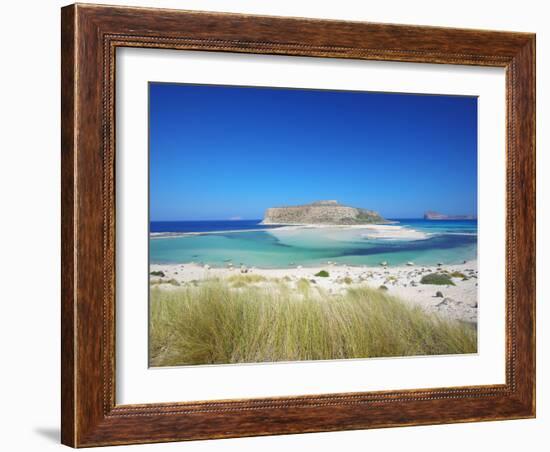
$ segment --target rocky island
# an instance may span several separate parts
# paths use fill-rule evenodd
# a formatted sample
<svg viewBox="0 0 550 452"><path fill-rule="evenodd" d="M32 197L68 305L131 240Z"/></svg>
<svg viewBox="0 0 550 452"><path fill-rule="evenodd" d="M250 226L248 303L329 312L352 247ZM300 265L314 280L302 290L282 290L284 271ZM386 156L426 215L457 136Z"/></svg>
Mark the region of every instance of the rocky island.
<svg viewBox="0 0 550 452"><path fill-rule="evenodd" d="M262 224L308 225L347 225L370 224L384 224L389 222L383 218L380 214L372 210L342 205L335 200L325 200L303 205L267 208Z"/></svg>

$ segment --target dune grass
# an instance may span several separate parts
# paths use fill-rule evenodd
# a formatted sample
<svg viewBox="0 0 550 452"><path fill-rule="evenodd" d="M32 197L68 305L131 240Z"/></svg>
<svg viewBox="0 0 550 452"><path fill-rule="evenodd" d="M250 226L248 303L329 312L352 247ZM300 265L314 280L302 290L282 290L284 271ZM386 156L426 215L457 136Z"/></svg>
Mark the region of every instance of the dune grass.
<svg viewBox="0 0 550 452"><path fill-rule="evenodd" d="M178 281L172 278L173 279L154 279L150 280L150 284L151 286L163 284L168 284L176 286L179 286L180 284Z"/></svg>
<svg viewBox="0 0 550 452"><path fill-rule="evenodd" d="M233 288L242 288L247 286L251 284L255 284L267 281L267 278L261 275L251 274L241 274L237 275L232 275L227 279Z"/></svg>
<svg viewBox="0 0 550 452"><path fill-rule="evenodd" d="M254 283L263 282L267 280L267 278L261 275L255 274L239 274L237 275L233 275L228 278L228 281L232 283L240 283L247 284Z"/></svg>
<svg viewBox="0 0 550 452"><path fill-rule="evenodd" d="M476 353L476 329L470 326L430 316L417 307L411 307L383 292L366 288L351 288L343 295L331 295L301 279L297 288L283 281L271 282L236 289L226 280L211 280L198 285L165 290L155 287L151 288L149 357L151 366L290 361L465 353Z"/></svg>

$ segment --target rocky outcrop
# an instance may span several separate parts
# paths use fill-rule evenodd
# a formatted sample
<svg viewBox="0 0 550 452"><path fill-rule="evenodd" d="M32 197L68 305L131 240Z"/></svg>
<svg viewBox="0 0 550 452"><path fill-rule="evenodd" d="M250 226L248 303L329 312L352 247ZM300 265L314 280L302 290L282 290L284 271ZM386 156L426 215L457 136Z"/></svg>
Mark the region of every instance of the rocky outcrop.
<svg viewBox="0 0 550 452"><path fill-rule="evenodd" d="M341 205L335 200L328 200L326 201L319 201L304 205L268 208L265 213L264 219L261 224L319 224L342 225L367 224L378 223L386 223L387 221L376 212L371 210Z"/></svg>

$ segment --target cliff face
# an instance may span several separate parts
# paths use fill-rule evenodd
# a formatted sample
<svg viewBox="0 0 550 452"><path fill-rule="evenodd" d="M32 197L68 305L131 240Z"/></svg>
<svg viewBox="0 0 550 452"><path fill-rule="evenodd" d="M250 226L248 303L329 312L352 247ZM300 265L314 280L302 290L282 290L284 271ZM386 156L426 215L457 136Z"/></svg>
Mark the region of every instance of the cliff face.
<svg viewBox="0 0 550 452"><path fill-rule="evenodd" d="M346 206L340 204L334 200L320 201L309 204L299 206L277 207L267 209L262 224L319 224L346 225L376 223L383 223L387 222L377 212L365 209Z"/></svg>

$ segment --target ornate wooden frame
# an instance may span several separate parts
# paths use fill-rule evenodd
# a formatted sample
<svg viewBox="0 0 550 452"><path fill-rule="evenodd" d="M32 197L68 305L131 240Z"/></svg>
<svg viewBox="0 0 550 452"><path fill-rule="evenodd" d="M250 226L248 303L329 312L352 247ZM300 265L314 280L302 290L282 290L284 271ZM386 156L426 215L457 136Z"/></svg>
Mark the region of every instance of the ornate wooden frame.
<svg viewBox="0 0 550 452"><path fill-rule="evenodd" d="M535 34L226 14L77 4L62 8L62 412L62 443L76 447L355 429L535 417ZM115 48L124 46L377 60L505 67L506 73L507 136L506 297L506 384L500 385L319 395L309 396L120 406L115 403L115 264L115 166L114 106Z"/></svg>

